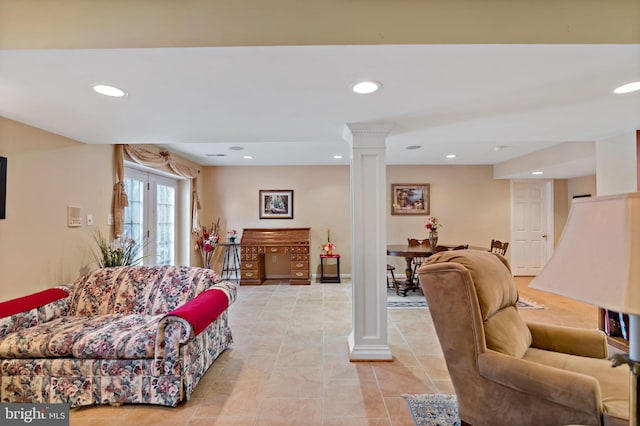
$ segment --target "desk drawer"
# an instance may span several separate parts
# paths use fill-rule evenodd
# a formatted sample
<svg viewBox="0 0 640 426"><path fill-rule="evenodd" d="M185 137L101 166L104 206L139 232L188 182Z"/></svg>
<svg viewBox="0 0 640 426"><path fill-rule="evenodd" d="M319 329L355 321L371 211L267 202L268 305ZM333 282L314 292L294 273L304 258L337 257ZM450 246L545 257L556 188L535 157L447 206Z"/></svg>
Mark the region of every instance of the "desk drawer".
<svg viewBox="0 0 640 426"><path fill-rule="evenodd" d="M305 270L305 271L309 269L309 262L307 261L292 261L291 264L291 269L292 271L297 270Z"/></svg>
<svg viewBox="0 0 640 426"><path fill-rule="evenodd" d="M276 254L285 253L285 247L277 246L267 246L269 247L264 247L264 253L269 254Z"/></svg>
<svg viewBox="0 0 640 426"><path fill-rule="evenodd" d="M240 259L242 262L247 261L252 261L257 263L257 262L259 258L259 254L255 253L243 253L240 255Z"/></svg>
<svg viewBox="0 0 640 426"><path fill-rule="evenodd" d="M292 270L291 273L291 280L308 279L309 277L309 271L307 270Z"/></svg>
<svg viewBox="0 0 640 426"><path fill-rule="evenodd" d="M241 280L260 280L261 278L258 270L241 270Z"/></svg>
<svg viewBox="0 0 640 426"><path fill-rule="evenodd" d="M248 260L250 261L242 261L241 268L243 270L257 270L259 269L259 265L258 262Z"/></svg>
<svg viewBox="0 0 640 426"><path fill-rule="evenodd" d="M309 246L305 245L302 245L298 246L293 246L289 247L289 251L292 253L309 253Z"/></svg>
<svg viewBox="0 0 640 426"><path fill-rule="evenodd" d="M292 262L297 261L307 261L307 263L309 259L309 255L307 254L292 254L291 257Z"/></svg>

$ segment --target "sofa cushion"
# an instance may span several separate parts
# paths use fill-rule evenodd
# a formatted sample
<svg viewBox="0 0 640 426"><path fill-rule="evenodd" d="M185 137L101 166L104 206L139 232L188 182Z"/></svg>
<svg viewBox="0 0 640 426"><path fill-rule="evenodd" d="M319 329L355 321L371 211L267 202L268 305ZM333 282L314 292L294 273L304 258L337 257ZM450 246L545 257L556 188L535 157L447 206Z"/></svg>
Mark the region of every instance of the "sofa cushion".
<svg viewBox="0 0 640 426"><path fill-rule="evenodd" d="M72 355L73 345L78 338L88 331L101 327L108 318L102 317L75 317L63 316L41 324L19 330L9 334L0 341L0 358L27 358L50 357L67 357Z"/></svg>
<svg viewBox="0 0 640 426"><path fill-rule="evenodd" d="M137 359L154 358L154 353L158 324L163 315L150 316L134 314L128 315L112 314L94 317L81 316L77 317L62 317L41 325L25 329L9 335L0 342L0 357L5 358L69 357L96 359Z"/></svg>
<svg viewBox="0 0 640 426"><path fill-rule="evenodd" d="M131 314L154 315L170 312L202 292L216 285L222 279L211 269L176 266L159 266L153 267L133 266L98 269L81 277L76 281L70 304L69 316L87 316L111 314Z"/></svg>

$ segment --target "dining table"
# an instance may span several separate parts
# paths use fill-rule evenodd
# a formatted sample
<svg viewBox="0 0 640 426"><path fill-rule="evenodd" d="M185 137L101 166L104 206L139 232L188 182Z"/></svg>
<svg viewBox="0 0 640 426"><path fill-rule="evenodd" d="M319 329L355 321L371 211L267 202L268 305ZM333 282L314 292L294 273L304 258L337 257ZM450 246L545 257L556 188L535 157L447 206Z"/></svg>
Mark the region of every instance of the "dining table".
<svg viewBox="0 0 640 426"><path fill-rule="evenodd" d="M416 257L420 257L424 258L433 255L433 251L428 244L422 244L414 246L410 246L407 244L391 244L387 246L387 255L392 256L404 257L406 264L405 271L406 279L403 283L403 286L401 291L405 297L407 292L413 290L420 289L413 278L413 262ZM476 250L488 251L488 249L484 247L476 247L474 246L467 249ZM438 245L451 249L455 247L459 247L459 245Z"/></svg>

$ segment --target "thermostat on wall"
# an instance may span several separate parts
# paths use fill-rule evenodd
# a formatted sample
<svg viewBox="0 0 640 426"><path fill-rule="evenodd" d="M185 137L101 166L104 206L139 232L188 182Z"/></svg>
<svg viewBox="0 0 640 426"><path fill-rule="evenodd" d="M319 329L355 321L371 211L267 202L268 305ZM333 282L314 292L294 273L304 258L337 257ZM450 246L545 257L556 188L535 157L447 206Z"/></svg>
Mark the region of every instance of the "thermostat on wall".
<svg viewBox="0 0 640 426"><path fill-rule="evenodd" d="M77 206L68 206L67 210L68 216L68 227L78 227L82 226L82 211L81 207Z"/></svg>

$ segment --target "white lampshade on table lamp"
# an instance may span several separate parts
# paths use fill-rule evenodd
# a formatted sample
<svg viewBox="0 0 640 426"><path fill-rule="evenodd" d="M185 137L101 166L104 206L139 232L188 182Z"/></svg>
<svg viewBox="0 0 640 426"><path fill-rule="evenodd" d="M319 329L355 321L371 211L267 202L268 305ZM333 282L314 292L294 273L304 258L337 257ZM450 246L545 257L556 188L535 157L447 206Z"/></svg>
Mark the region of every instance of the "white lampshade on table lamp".
<svg viewBox="0 0 640 426"><path fill-rule="evenodd" d="M640 369L640 192L617 195L575 199L562 235L553 255L541 272L531 283L530 287L629 315L629 356L615 357L614 364L628 363L632 371L631 378L630 425L638 425L638 406L637 402L638 376Z"/></svg>

